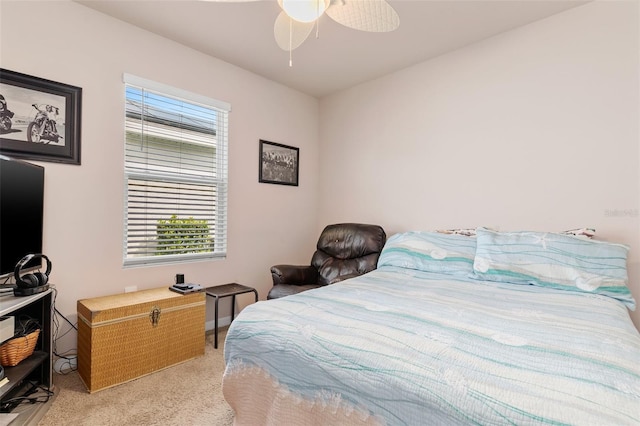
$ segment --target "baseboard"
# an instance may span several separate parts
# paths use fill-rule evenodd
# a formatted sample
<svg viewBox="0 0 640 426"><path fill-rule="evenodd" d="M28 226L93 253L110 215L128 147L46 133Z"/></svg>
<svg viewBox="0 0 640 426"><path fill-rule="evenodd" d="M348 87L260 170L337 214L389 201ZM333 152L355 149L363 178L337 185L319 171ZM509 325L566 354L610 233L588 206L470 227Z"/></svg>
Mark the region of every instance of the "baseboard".
<svg viewBox="0 0 640 426"><path fill-rule="evenodd" d="M218 328L225 327L231 324L231 318L232 317L228 316L227 317L219 318L218 324ZM215 321L213 320L211 321L207 321L205 324L205 331L214 331Z"/></svg>

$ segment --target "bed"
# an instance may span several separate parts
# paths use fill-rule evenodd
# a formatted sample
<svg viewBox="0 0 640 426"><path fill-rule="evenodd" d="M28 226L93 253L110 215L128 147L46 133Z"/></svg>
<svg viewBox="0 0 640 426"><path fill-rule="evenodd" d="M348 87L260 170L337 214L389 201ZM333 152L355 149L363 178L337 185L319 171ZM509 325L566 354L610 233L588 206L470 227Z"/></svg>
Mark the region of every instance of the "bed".
<svg viewBox="0 0 640 426"><path fill-rule="evenodd" d="M501 233L479 228L475 237L425 232L396 233L385 245L376 270L362 276L281 299L259 302L244 309L230 326L225 343L224 397L235 411L235 425L303 425L544 424L613 425L640 424L640 335L631 322L627 309L635 309L635 301L627 286L626 246L558 234L531 232Z"/></svg>

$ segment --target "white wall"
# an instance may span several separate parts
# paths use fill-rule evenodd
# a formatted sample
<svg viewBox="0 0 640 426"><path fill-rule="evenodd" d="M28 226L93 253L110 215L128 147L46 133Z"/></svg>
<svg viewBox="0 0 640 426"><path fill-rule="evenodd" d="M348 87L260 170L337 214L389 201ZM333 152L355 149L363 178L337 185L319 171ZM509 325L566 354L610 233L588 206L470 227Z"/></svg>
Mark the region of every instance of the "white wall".
<svg viewBox="0 0 640 426"><path fill-rule="evenodd" d="M639 175L639 55L637 2L596 2L570 10L342 92L321 100L320 223L354 220L381 224L389 235L399 231L485 226L506 230L535 230L556 231L587 226L596 228L598 238L631 245L629 266L632 280L630 286L640 306ZM636 327L640 326L640 310L632 314Z"/></svg>
<svg viewBox="0 0 640 426"><path fill-rule="evenodd" d="M234 281L256 286L263 300L271 286L269 267L273 264L287 262L309 262L318 233L316 211L318 195L318 100L233 66L71 2L1 2L0 7L0 67L76 86L83 88L82 127L82 166L39 163L45 167L45 230L43 250L53 261L51 280L58 290L56 306L64 314L74 321L77 299L124 292L124 287L135 285L140 289L171 285L175 273L185 273L187 281L209 286ZM122 76L125 72L231 103L229 153L229 223L227 259L178 265L122 269L124 94ZM258 184L258 142L260 138L299 147L301 152L300 187ZM59 350L76 345L73 335L61 343ZM248 304L253 296L240 296L240 305ZM212 320L213 306L210 302L207 319ZM219 306L226 306L231 301L225 298Z"/></svg>

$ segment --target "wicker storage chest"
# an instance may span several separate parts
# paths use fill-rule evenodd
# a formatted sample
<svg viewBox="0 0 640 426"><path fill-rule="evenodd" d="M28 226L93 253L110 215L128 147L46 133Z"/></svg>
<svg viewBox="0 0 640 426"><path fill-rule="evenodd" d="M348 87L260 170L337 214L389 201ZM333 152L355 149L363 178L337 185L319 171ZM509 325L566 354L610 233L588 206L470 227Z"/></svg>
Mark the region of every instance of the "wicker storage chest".
<svg viewBox="0 0 640 426"><path fill-rule="evenodd" d="M78 372L90 393L120 384L204 354L205 336L205 293L201 292L182 295L171 291L167 288L159 288L77 301L78 325Z"/></svg>

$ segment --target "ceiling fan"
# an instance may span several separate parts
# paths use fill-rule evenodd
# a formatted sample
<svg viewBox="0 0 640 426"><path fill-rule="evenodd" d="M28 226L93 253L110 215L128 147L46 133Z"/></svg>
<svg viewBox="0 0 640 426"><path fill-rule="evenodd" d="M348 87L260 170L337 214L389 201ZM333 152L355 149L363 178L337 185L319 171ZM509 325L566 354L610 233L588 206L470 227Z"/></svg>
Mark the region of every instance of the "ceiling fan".
<svg viewBox="0 0 640 426"><path fill-rule="evenodd" d="M282 10L276 19L274 26L274 34L276 42L281 49L291 52L302 44L316 26L316 36L318 36L318 20L325 13L336 22L353 29L370 32L388 32L399 28L399 15L386 0L277 0ZM203 0L207 1L243 2L259 0Z"/></svg>

